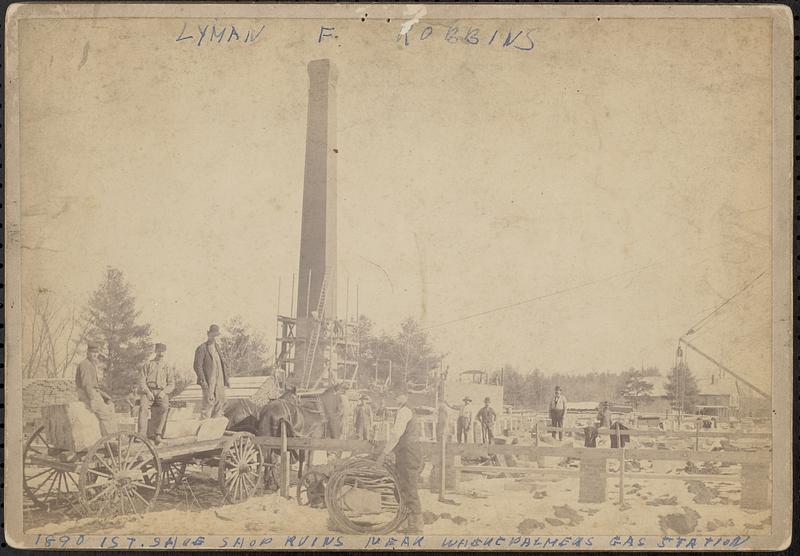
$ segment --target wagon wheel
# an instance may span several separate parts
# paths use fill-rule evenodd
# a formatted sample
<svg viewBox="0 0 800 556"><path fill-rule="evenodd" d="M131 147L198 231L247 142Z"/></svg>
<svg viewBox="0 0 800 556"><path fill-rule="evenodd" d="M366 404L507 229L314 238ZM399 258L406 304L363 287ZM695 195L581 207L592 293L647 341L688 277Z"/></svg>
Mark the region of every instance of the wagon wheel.
<svg viewBox="0 0 800 556"><path fill-rule="evenodd" d="M312 507L325 507L325 489L328 478L326 474L314 470L310 470L302 476L297 485L297 502L301 505L308 505Z"/></svg>
<svg viewBox="0 0 800 556"><path fill-rule="evenodd" d="M162 471L161 475L162 476L160 493L169 493L176 489L183 481L186 471L187 463L182 461L170 461L166 462L162 462L161 467Z"/></svg>
<svg viewBox="0 0 800 556"><path fill-rule="evenodd" d="M78 481L79 476L75 465L71 466L65 462L63 456L69 453L52 448L45 438L44 427L40 427L33 434L26 443L23 454L23 490L36 507L51 511L72 507L77 496L79 488ZM46 460L52 460L52 465L47 465Z"/></svg>
<svg viewBox="0 0 800 556"><path fill-rule="evenodd" d="M220 487L226 500L233 503L241 502L253 495L261 484L263 463L263 456L261 450L252 440L253 435L249 433L241 433L226 441L221 451L218 469L218 478Z"/></svg>
<svg viewBox="0 0 800 556"><path fill-rule="evenodd" d="M270 491L277 491L280 487L280 456L277 450L269 449L266 453L263 466L264 466L263 478L265 488Z"/></svg>
<svg viewBox="0 0 800 556"><path fill-rule="evenodd" d="M104 437L89 450L81 466L80 483L80 499L87 512L106 516L131 513L141 514L148 509L157 498L162 481L162 467L155 448L151 442L139 434L126 432L118 432Z"/></svg>

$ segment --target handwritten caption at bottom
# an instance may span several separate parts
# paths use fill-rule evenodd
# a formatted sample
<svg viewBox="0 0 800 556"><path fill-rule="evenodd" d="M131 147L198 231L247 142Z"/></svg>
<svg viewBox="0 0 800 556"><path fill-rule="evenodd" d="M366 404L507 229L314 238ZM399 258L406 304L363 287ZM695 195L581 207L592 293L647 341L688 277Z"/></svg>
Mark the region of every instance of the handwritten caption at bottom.
<svg viewBox="0 0 800 556"><path fill-rule="evenodd" d="M441 536L432 537L399 535L359 537L316 535L248 536L127 536L123 535L97 536L83 534L61 535L35 534L32 541L33 547L48 549L68 549L72 548L122 550L147 549L188 549L207 548L240 550L247 549L396 549L464 549L487 548L564 550L608 548L706 550L744 548L751 536L670 536L652 537L621 535L601 539L590 536Z"/></svg>

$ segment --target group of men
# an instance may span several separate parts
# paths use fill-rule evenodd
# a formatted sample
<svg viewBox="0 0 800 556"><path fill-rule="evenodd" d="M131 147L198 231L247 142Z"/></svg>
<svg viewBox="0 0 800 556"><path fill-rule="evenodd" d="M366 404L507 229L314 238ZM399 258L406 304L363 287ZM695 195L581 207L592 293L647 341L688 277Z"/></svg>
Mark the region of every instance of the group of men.
<svg viewBox="0 0 800 556"><path fill-rule="evenodd" d="M133 397L138 398L139 410L137 432L152 439L157 444L161 443L169 411L169 398L175 387L174 377L164 358L167 348L164 343L155 343L154 356L142 366ZM219 326L212 323L207 332L207 340L196 348L193 367L203 394L202 418L217 417L223 413L226 399L225 389L229 384L226 362L216 342L220 332ZM76 374L76 388L78 396L98 418L102 435L117 432L117 425L112 397L101 388L98 371L101 345L90 341L87 346L86 359L79 363Z"/></svg>
<svg viewBox="0 0 800 556"><path fill-rule="evenodd" d="M482 443L493 443L494 437L494 428L497 418L496 413L490 405L492 400L488 396L484 400L484 406L477 412L476 419L481 426L481 433ZM460 410L457 421L457 443L468 443L468 435L472 427L473 419L471 403L473 401L468 396L463 399L464 404Z"/></svg>

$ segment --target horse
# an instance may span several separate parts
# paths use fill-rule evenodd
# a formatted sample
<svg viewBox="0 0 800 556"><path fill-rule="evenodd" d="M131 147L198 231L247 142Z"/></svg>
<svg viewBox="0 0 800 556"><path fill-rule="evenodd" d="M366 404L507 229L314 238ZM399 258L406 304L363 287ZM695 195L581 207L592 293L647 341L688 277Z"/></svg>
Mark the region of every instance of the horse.
<svg viewBox="0 0 800 556"><path fill-rule="evenodd" d="M226 430L234 432L249 432L255 434L257 426L259 414L263 407L271 400L274 395L277 385L273 377L266 377L264 381L255 394L248 398L228 400L223 411L223 415L228 418L228 424Z"/></svg>
<svg viewBox="0 0 800 556"><path fill-rule="evenodd" d="M223 415L228 418L228 424L225 430L236 432L250 432L255 434L257 426L259 414L262 407L255 403L249 399L235 399L227 402Z"/></svg>
<svg viewBox="0 0 800 556"><path fill-rule="evenodd" d="M337 384L328 388L317 397L322 408L315 407L314 400L297 401L294 396L285 394L280 398L271 401L260 410L254 434L260 436L281 437L281 427L285 426L287 436L292 437L329 438L337 438L341 437L342 427L340 388ZM302 477L304 462L308 456L310 466L310 459L311 451L302 449L291 451L299 463L298 478Z"/></svg>

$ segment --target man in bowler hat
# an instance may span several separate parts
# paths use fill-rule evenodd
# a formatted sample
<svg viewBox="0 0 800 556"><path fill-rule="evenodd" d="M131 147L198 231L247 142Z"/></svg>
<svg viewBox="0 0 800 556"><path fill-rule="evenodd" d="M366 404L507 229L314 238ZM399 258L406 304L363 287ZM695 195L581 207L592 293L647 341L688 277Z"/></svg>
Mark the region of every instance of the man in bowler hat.
<svg viewBox="0 0 800 556"><path fill-rule="evenodd" d="M486 397L484 401L485 406L478 411L477 416L478 421L481 423L482 437L482 443L493 443L494 437L493 430L496 420L496 414L494 410L490 405L491 401L489 397Z"/></svg>
<svg viewBox="0 0 800 556"><path fill-rule="evenodd" d="M207 332L207 341L199 345L195 351L194 364L194 369L197 376L197 381L203 392L203 401L202 418L217 417L223 413L225 404L225 387L229 386L226 364L217 344L217 339L221 333L218 325L212 323Z"/></svg>

